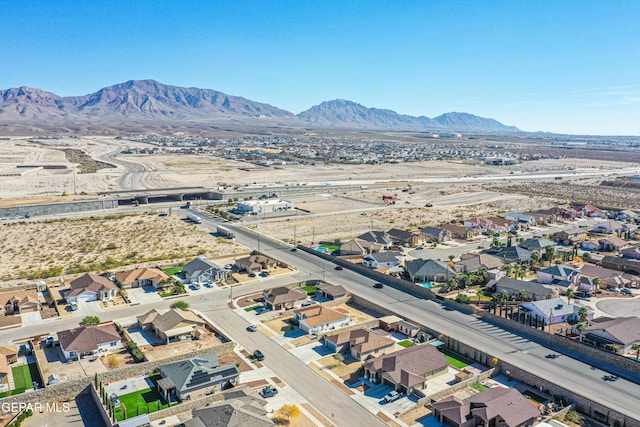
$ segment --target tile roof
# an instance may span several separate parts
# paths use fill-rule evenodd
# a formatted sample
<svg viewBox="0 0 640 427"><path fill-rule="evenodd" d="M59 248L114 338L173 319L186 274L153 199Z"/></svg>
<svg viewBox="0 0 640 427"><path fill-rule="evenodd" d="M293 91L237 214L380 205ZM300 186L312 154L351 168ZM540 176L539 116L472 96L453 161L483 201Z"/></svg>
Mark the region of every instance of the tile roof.
<svg viewBox="0 0 640 427"><path fill-rule="evenodd" d="M122 339L121 338L114 325L110 323L101 325L89 326L83 326L69 330L59 331L57 334L61 346L66 351L74 350L81 353L88 351L95 350L99 344L102 344Z"/></svg>

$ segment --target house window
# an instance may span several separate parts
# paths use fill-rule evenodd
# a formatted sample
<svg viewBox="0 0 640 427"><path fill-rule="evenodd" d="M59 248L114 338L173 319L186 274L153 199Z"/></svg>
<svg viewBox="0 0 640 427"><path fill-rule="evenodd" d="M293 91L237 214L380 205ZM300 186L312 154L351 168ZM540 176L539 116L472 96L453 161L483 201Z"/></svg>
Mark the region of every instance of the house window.
<svg viewBox="0 0 640 427"><path fill-rule="evenodd" d="M110 345L112 347L114 347L118 345L118 341L113 341L115 342L111 342Z"/></svg>

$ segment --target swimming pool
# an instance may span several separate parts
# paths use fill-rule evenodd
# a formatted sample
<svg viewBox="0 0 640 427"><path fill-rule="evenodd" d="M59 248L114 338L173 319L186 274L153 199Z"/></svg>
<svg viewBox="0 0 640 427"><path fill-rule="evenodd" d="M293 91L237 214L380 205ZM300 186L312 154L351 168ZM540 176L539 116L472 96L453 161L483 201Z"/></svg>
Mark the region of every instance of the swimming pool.
<svg viewBox="0 0 640 427"><path fill-rule="evenodd" d="M424 282L422 283L417 283L417 285L422 286L424 288L429 289L433 288L433 283L429 282Z"/></svg>

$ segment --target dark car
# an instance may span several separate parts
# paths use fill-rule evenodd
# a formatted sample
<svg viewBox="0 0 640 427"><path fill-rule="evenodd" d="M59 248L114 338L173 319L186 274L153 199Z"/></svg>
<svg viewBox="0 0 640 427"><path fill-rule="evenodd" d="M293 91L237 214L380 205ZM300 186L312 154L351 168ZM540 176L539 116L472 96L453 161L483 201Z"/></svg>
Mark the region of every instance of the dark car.
<svg viewBox="0 0 640 427"><path fill-rule="evenodd" d="M266 386L261 390L259 394L264 398L272 397L278 394L278 390L277 389L270 386Z"/></svg>
<svg viewBox="0 0 640 427"><path fill-rule="evenodd" d="M335 267L335 270L344 270L344 267L343 266L339 266L339 265Z"/></svg>
<svg viewBox="0 0 640 427"><path fill-rule="evenodd" d="M376 283L372 286L377 289L381 289L385 286L381 283Z"/></svg>
<svg viewBox="0 0 640 427"><path fill-rule="evenodd" d="M259 350L255 350L253 354L254 359L260 361L264 360L265 357L263 353Z"/></svg>
<svg viewBox="0 0 640 427"><path fill-rule="evenodd" d="M257 330L257 326L254 324L251 325L247 327L247 331L252 332L256 332Z"/></svg>
<svg viewBox="0 0 640 427"><path fill-rule="evenodd" d="M297 247L296 249L295 247L290 250L292 252L297 252Z"/></svg>
<svg viewBox="0 0 640 427"><path fill-rule="evenodd" d="M253 277L251 278L258 276L254 273L251 273L247 276L249 277Z"/></svg>

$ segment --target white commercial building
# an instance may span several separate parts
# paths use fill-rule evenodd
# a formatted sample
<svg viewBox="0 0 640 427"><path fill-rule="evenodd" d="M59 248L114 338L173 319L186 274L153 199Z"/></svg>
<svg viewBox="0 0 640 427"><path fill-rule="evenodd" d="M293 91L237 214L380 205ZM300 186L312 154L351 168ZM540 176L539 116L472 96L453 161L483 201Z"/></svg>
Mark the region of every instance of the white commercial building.
<svg viewBox="0 0 640 427"><path fill-rule="evenodd" d="M287 201L281 200L276 200L272 199L270 200L255 200L245 201L238 204L238 210L242 212L260 214L278 212L286 211L294 208L293 203Z"/></svg>

